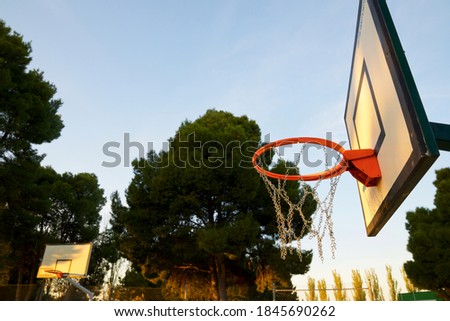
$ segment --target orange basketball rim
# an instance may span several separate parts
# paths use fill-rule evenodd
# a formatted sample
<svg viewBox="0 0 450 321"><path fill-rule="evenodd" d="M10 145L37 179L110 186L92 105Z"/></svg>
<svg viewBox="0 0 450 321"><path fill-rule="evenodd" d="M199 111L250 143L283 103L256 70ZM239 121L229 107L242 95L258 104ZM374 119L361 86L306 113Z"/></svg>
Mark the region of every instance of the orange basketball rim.
<svg viewBox="0 0 450 321"><path fill-rule="evenodd" d="M377 185L381 178L381 173L376 154L374 150L370 149L348 150L344 149L341 145L329 140L311 137L296 137L294 138L287 138L275 141L267 144L258 149L254 154L252 160L253 165L259 173L268 177L277 179L286 180L314 181L331 178L342 174L347 170L359 181L363 184L368 187ZM303 175L297 174L279 174L263 168L257 163L261 155L273 148L282 146L283 145L302 144L310 144L321 145L334 150L341 154L342 158L340 162L330 169L312 174Z"/></svg>

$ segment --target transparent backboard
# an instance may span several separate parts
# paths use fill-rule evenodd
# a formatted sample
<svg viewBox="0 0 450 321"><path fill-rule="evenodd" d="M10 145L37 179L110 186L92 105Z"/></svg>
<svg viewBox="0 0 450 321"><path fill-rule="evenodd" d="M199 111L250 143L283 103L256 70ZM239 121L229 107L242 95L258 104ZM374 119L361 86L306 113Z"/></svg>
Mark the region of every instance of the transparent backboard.
<svg viewBox="0 0 450 321"><path fill-rule="evenodd" d="M368 236L375 236L385 224L428 170L439 155L439 151L403 50L387 6L385 0L361 0L358 15L352 65L344 117L351 149L374 149L377 155L382 177L379 184L373 187L366 187L358 182L358 188Z"/></svg>
<svg viewBox="0 0 450 321"><path fill-rule="evenodd" d="M88 243L84 244L69 244L47 245L44 254L41 264L38 271L37 278L56 278L57 274L48 272L49 270L58 271L72 278L82 278L87 276L88 269L92 248L92 243Z"/></svg>

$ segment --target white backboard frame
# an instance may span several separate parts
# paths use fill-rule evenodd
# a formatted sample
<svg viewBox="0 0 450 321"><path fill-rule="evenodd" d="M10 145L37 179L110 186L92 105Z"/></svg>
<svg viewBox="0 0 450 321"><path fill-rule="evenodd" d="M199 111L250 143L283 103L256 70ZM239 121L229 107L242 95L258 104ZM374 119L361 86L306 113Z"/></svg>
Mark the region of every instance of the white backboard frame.
<svg viewBox="0 0 450 321"><path fill-rule="evenodd" d="M56 270L62 272L66 277L75 278L83 278L87 276L88 270L92 249L92 243L86 243L82 244L47 244L42 261L37 274L37 278L57 278L57 274L46 272L46 270Z"/></svg>

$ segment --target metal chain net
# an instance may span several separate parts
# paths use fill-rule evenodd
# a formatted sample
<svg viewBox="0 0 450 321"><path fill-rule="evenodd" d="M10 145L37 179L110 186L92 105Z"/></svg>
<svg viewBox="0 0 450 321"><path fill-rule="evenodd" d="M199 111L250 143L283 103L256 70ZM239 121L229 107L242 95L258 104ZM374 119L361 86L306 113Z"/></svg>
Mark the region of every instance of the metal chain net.
<svg viewBox="0 0 450 321"><path fill-rule="evenodd" d="M333 228L332 214L334 197L340 177L340 175L328 179L330 187L325 197L321 200L319 196L319 187L322 183L322 179L317 180L313 186L309 185L304 181L299 181L300 185L299 187L301 196L299 202L293 202L290 198L285 187L286 187L287 179L271 179L262 173L261 175L271 198L275 209L278 228L281 256L282 260L286 258L287 253L293 254L294 250L292 243L294 243L298 257L302 260L302 253L301 240L308 232L310 240L316 238L318 249L319 258L323 261L324 257L323 252L323 241L327 234L329 237L332 256L335 259L336 243ZM303 206L310 195L318 205L309 219L308 214L303 212ZM293 222L296 216L302 220L303 224L299 234L295 233ZM309 143L303 143L296 159L295 164L299 169L299 174L301 174L299 163L305 147ZM325 158L325 170L332 170L330 167L327 147L323 146L323 150ZM282 210L282 201L288 205L287 212ZM277 155L282 159L284 158L275 147L274 149ZM334 167L338 161L336 158L336 163L331 165Z"/></svg>

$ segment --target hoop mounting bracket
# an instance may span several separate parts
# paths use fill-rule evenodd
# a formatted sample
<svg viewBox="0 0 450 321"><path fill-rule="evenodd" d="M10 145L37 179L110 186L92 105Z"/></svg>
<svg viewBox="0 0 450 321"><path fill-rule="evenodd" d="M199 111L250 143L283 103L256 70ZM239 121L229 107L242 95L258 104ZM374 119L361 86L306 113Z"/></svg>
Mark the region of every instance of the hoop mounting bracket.
<svg viewBox="0 0 450 321"><path fill-rule="evenodd" d="M375 151L371 149L362 149L358 150L345 150L343 153L344 158L347 160L348 166L347 170L352 174L352 176L362 183L364 185L368 187L375 186L378 184L381 179L381 172Z"/></svg>

